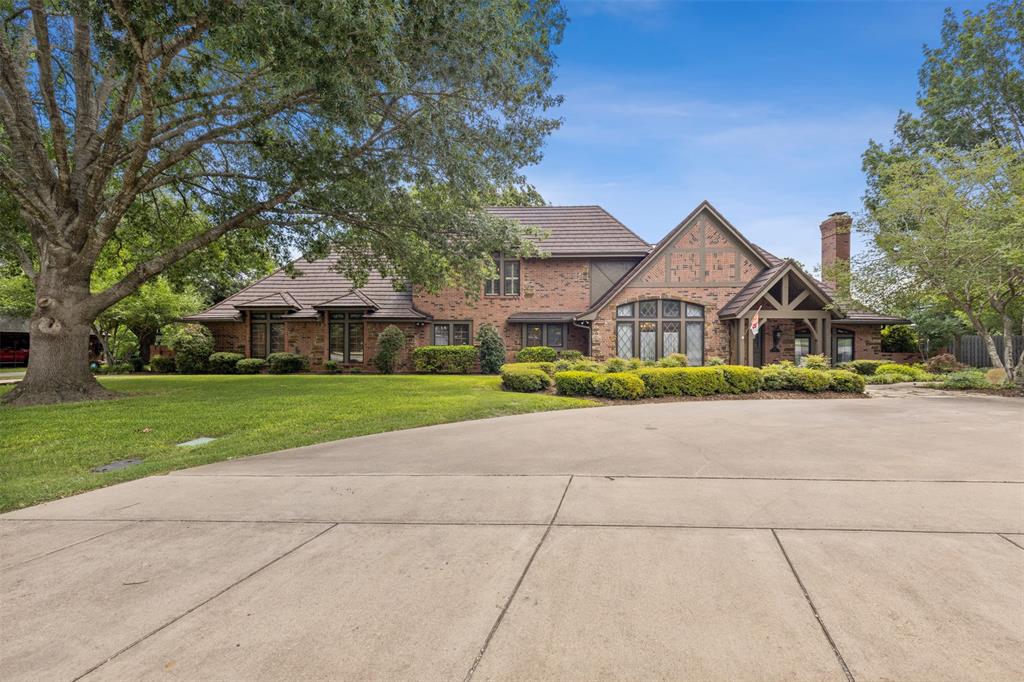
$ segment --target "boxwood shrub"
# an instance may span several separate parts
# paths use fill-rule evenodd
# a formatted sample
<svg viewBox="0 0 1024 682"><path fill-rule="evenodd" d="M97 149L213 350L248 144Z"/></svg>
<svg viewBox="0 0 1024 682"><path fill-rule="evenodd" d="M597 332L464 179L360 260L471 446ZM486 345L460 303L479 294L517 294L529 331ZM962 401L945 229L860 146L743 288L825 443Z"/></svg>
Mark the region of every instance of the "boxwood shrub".
<svg viewBox="0 0 1024 682"><path fill-rule="evenodd" d="M477 360L478 352L476 346L466 345L450 345L446 346L423 346L413 349L412 356L415 369L419 372L435 374L465 374L471 372Z"/></svg>
<svg viewBox="0 0 1024 682"><path fill-rule="evenodd" d="M818 370L803 368L792 368L792 380L794 389L812 393L821 392L829 389L831 385L832 380L828 372Z"/></svg>
<svg viewBox="0 0 1024 682"><path fill-rule="evenodd" d="M656 367L637 369L633 372L643 381L645 388L645 397L660 397L681 394L680 368Z"/></svg>
<svg viewBox="0 0 1024 682"><path fill-rule="evenodd" d="M173 373L176 369L176 364L174 358L170 356L155 355L150 358L150 366L152 371L160 373Z"/></svg>
<svg viewBox="0 0 1024 682"><path fill-rule="evenodd" d="M234 374L237 370L236 366L238 362L244 358L243 354L232 352L217 352L210 355L208 361L208 367L210 372L220 374Z"/></svg>
<svg viewBox="0 0 1024 682"><path fill-rule="evenodd" d="M557 370L555 362L517 362L515 363L507 363L501 367L503 368L508 367L514 369L537 369L542 371L552 377Z"/></svg>
<svg viewBox="0 0 1024 682"><path fill-rule="evenodd" d="M280 353L271 353L267 358L267 364L269 372L273 374L283 374L300 372L308 369L308 362L303 356L291 353L282 352Z"/></svg>
<svg viewBox="0 0 1024 682"><path fill-rule="evenodd" d="M635 373L627 372L616 372L597 376L594 381L594 391L596 395L612 399L627 400L636 400L642 398L645 393L645 384Z"/></svg>
<svg viewBox="0 0 1024 682"><path fill-rule="evenodd" d="M723 365L718 367L722 370L728 393L754 393L759 391L762 386L762 380L761 373L757 368L745 366Z"/></svg>
<svg viewBox="0 0 1024 682"><path fill-rule="evenodd" d="M928 381L935 380L937 377L920 368L909 365L894 363L887 363L879 366L876 370L876 374L900 374L906 376L908 381Z"/></svg>
<svg viewBox="0 0 1024 682"><path fill-rule="evenodd" d="M247 358L238 361L236 364L236 370L238 374L253 374L260 373L265 367L267 363L263 358Z"/></svg>
<svg viewBox="0 0 1024 682"><path fill-rule="evenodd" d="M602 376L600 373L591 371L562 371L555 373L554 378L556 389L559 394L570 396L582 396L593 395L594 391L594 383L597 378Z"/></svg>
<svg viewBox="0 0 1024 682"><path fill-rule="evenodd" d="M551 385L552 379L547 373L539 369L520 366L525 363L511 363L502 366L501 371L502 385L506 390L520 392L535 392L544 390Z"/></svg>
<svg viewBox="0 0 1024 682"><path fill-rule="evenodd" d="M903 374L889 373L879 374L878 373L864 377L867 384L875 385L884 384L891 384L905 382L909 381L908 375Z"/></svg>
<svg viewBox="0 0 1024 682"><path fill-rule="evenodd" d="M839 392L864 393L866 382L864 377L854 372L840 369L828 371L830 379L830 389Z"/></svg>
<svg viewBox="0 0 1024 682"><path fill-rule="evenodd" d="M554 362L557 358L557 353L553 348L546 346L532 346L522 348L517 354L516 359L518 363L531 362Z"/></svg>

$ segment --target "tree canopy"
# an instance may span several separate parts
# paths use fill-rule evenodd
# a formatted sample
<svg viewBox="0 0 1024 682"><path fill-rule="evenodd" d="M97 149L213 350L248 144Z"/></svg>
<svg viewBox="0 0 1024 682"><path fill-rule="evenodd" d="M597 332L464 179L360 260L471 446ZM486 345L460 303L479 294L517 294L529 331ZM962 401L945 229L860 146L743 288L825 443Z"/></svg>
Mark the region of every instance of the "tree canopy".
<svg viewBox="0 0 1024 682"><path fill-rule="evenodd" d="M0 184L19 217L3 230L5 246L36 285L37 306L32 318L33 354L27 377L7 399L28 403L101 395L87 371L68 371L82 364L87 327L99 314L181 260L229 234L260 229L287 247L315 256L337 249L345 272L360 282L371 268L429 288L483 279L491 252L529 249L515 225L477 210L494 187L520 186L522 168L539 160L542 141L559 123L548 111L561 101L551 93L555 46L566 18L555 0L455 0L332 2L313 0L252 0L242 3L169 0L163 2L7 0L0 48ZM132 242L132 259L121 278L100 290L91 289L91 272L111 242ZM127 238L143 222L145 240Z"/></svg>

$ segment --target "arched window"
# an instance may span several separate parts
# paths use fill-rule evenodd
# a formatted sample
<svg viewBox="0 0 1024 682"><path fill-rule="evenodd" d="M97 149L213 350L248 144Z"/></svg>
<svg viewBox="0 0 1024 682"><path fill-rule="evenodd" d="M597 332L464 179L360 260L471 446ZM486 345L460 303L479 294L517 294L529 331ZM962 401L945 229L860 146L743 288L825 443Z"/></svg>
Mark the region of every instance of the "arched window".
<svg viewBox="0 0 1024 682"><path fill-rule="evenodd" d="M665 299L652 299L619 305L616 309L616 356L624 358L637 357L644 360L654 360L676 353L685 352L689 365L702 365L704 348L704 308L698 305Z"/></svg>

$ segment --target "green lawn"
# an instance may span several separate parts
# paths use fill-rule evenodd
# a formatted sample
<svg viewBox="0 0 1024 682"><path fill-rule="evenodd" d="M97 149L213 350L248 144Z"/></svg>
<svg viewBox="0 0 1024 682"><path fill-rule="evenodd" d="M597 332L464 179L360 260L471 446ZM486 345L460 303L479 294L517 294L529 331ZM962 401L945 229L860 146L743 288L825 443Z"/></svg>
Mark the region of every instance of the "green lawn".
<svg viewBox="0 0 1024 682"><path fill-rule="evenodd" d="M593 405L592 401L502 391L497 377L477 376L419 376L260 375L254 376L143 376L102 378L103 385L126 394L121 400L22 408L0 407L0 511L10 510L122 481L211 462L348 437L448 422ZM144 463L121 471L99 474L89 472L94 467L126 458L142 458ZM217 437L213 443L191 448L178 447L174 444L200 436ZM0 385L0 395L11 387Z"/></svg>

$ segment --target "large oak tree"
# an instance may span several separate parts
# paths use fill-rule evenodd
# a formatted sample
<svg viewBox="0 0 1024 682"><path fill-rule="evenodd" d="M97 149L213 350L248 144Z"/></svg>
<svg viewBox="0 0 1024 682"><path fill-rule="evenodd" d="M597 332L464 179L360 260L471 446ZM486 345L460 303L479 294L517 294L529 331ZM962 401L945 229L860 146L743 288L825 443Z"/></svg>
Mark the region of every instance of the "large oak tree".
<svg viewBox="0 0 1024 682"><path fill-rule="evenodd" d="M0 189L16 207L16 218L3 224L3 249L15 256L35 286L36 303L31 319L31 360L26 377L6 399L19 404L85 399L107 395L88 372L87 346L90 324L98 315L177 262L233 232L248 229L267 231L311 255L339 250L345 270L358 281L371 268L426 287L471 282L487 271L492 250L524 248L517 228L477 210L479 199L498 187L521 184L520 169L538 160L543 139L558 123L547 112L559 102L551 93L554 46L561 37L565 13L554 0L247 0L243 1L9 0L2 4L3 34L0 43ZM138 225L134 211L153 216L124 276L107 287L95 289L92 273L104 250ZM167 202L184 208L190 218L158 209Z"/></svg>

